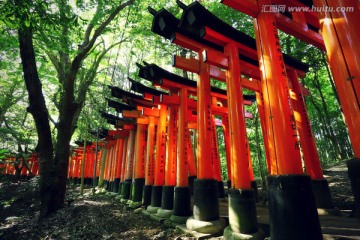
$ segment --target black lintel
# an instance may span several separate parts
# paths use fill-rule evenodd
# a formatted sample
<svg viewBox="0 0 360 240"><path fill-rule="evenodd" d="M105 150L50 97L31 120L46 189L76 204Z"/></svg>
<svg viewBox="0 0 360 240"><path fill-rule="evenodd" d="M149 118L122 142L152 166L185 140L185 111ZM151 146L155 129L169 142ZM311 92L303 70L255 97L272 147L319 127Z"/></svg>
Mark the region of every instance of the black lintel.
<svg viewBox="0 0 360 240"><path fill-rule="evenodd" d="M108 122L109 123L115 126L116 126L116 122L119 121L125 121L127 123L132 124L136 122L133 119L129 118L123 118L110 114L103 112L101 112L101 116L107 120Z"/></svg>
<svg viewBox="0 0 360 240"><path fill-rule="evenodd" d="M97 135L98 134L98 137L100 139L101 139L105 138L108 134L108 130L103 128L99 130L98 131L98 132L97 134L97 131L93 131L89 131L90 134L96 137Z"/></svg>
<svg viewBox="0 0 360 240"><path fill-rule="evenodd" d="M117 101L112 100L108 98L105 99L108 101L108 106L116 109L118 111L116 112L121 112L123 110L135 110L136 108L135 106L124 103L121 103Z"/></svg>
<svg viewBox="0 0 360 240"><path fill-rule="evenodd" d="M164 91L163 91L150 87L147 86L130 78L128 78L131 83L132 83L131 87L131 91L132 90L136 92L142 93L142 94L146 93L157 96L164 95L168 95L168 93Z"/></svg>
<svg viewBox="0 0 360 240"><path fill-rule="evenodd" d="M122 89L114 86L108 86L111 90L111 95L114 97L122 99L124 97L135 99L138 99L143 100L143 95L139 93L140 94L136 94Z"/></svg>
<svg viewBox="0 0 360 240"><path fill-rule="evenodd" d="M85 143L85 141L83 140L76 140L75 143L76 144L80 147L83 147ZM92 142L88 141L86 141L86 143L87 147L92 146Z"/></svg>
<svg viewBox="0 0 360 240"><path fill-rule="evenodd" d="M186 7L182 15L180 22L179 28L182 32L186 32L188 37L196 38L203 37L205 33L205 27L208 27L221 34L252 49L256 49L256 43L255 39L236 29L224 22L209 11L197 1L195 1ZM284 62L289 66L293 67L302 71L308 71L309 66L307 64L303 63L288 55L283 54Z"/></svg>
<svg viewBox="0 0 360 240"><path fill-rule="evenodd" d="M151 13L155 16L153 18L151 30L155 33L171 41L173 41L177 32L186 36L189 36L189 33L182 29L178 28L180 21L179 19L178 19L164 8L163 8L157 12L156 11L152 9ZM220 51L223 51L223 47L220 46L213 43L209 41L207 41L197 36L191 36L193 40L213 48Z"/></svg>
<svg viewBox="0 0 360 240"><path fill-rule="evenodd" d="M183 85L195 88L197 87L197 82L177 75L166 70L160 67L155 64L150 64L141 67L139 65L137 66L140 67L139 75L139 77L143 78L150 81L161 85L162 81L163 78ZM211 86L211 90L212 92L224 95L226 95L226 90ZM254 95L244 95L244 99L247 100L254 101Z"/></svg>

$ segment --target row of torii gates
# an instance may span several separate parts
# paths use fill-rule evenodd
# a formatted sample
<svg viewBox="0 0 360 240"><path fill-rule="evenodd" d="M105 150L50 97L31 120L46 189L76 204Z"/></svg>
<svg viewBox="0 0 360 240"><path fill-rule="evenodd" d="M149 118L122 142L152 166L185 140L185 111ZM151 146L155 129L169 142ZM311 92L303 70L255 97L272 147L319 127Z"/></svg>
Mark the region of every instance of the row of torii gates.
<svg viewBox="0 0 360 240"><path fill-rule="evenodd" d="M359 190L360 166L360 105L360 70L360 32L355 29L355 24L359 17L359 3L355 0L287 0L222 0L223 3L254 18L255 40L228 25L211 13L198 2L187 5L177 1L184 14L178 19L165 9L157 11L149 7L149 11L153 16L152 31L175 44L192 52L191 57L173 56L173 67L197 74L197 81L193 81L169 72L153 64L138 64L140 77L149 81L158 88L149 87L131 79L131 93L110 85L112 97L121 101L108 100L108 105L116 109L120 116L102 113L117 129L98 133L105 140L94 149L94 144L87 149L88 157L85 177L98 176L101 183L106 182L112 191L120 192L123 202L129 201L131 206L146 205L149 212L168 218L176 222L186 222L187 229L199 232L214 233L223 232L226 239L244 239L244 234L255 239L261 239L261 233L258 229L256 214L256 190L246 130L245 118L252 116L243 107L256 101L261 122L269 176L267 177L271 239L323 239L316 208L334 209L328 184L323 175L303 97L309 93L299 85L298 78L305 77L308 66L282 53L278 33L279 29L319 48L326 51L348 128L355 157L347 163L358 210L360 205ZM229 208L229 226L225 227L225 222L219 215L219 197L224 197L224 187L221 177L216 126L222 126L225 140L227 165L229 180L228 198ZM353 6L353 12L281 12L261 11L272 4L288 6L327 6L334 7ZM71 158L69 177L77 179L80 175L80 153ZM226 82L226 90L210 87L210 79ZM255 96L242 95L243 88L253 91ZM191 135L197 133L197 143L193 145ZM193 210L190 200L193 191ZM304 174L303 162L306 170Z"/></svg>

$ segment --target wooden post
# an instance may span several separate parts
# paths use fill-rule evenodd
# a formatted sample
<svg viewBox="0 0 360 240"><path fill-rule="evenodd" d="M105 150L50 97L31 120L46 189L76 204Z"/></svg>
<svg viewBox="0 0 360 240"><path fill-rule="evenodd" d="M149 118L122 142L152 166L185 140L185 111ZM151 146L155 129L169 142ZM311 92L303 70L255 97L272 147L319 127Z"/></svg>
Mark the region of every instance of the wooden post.
<svg viewBox="0 0 360 240"><path fill-rule="evenodd" d="M168 134L167 153L166 157L165 174L165 186L175 186L176 184L176 165L177 151L176 140L178 131L177 130L177 106L170 106L169 109L169 113Z"/></svg>
<svg viewBox="0 0 360 240"><path fill-rule="evenodd" d="M338 11L334 12L322 11L317 12L320 22L322 36L323 36L326 49L327 58L332 72L347 126L349 131L349 135L354 153L355 158L360 158L360 132L358 128L360 125L360 36L357 25L359 17L359 6L356 0L333 0L329 1L321 0L313 0L316 7L326 6L335 8L340 7L353 7L353 12Z"/></svg>
<svg viewBox="0 0 360 240"><path fill-rule="evenodd" d="M153 185L154 177L154 166L155 152L154 154L156 138L155 133L155 117L153 116L149 116L149 121L147 139L147 145L146 158L145 177L145 185Z"/></svg>
<svg viewBox="0 0 360 240"><path fill-rule="evenodd" d="M209 149L209 144L212 140L211 125L212 119L211 106L210 91L211 93L210 84L210 77L209 73L210 69L208 64L201 62L202 55L203 54L199 53L200 69L198 76L197 86L198 108L198 141L197 158L198 164L197 175L198 179L213 179L212 159L211 152Z"/></svg>
<svg viewBox="0 0 360 240"><path fill-rule="evenodd" d="M178 146L177 147L177 154L178 158L177 163L177 173L176 178L177 176L176 186L181 187L188 187L188 152L192 150L188 148L187 143L189 136L188 137L189 132L187 130L187 115L188 105L187 107L188 92L186 88L182 88L180 92L181 101L180 102L179 111L178 116L179 114L178 129L177 142Z"/></svg>
<svg viewBox="0 0 360 240"><path fill-rule="evenodd" d="M255 28L260 67L262 71L262 90L265 108L265 116L267 120L267 124L269 140L270 145L275 147L269 151L274 151L274 154L270 153L270 156L274 156L277 158L269 162L276 161L276 167L271 174L302 174L302 169L300 155L299 143L297 138L296 125L292 109L289 103L289 90L287 76L280 45L280 42L274 17L271 13L265 12L261 12L255 22Z"/></svg>
<svg viewBox="0 0 360 240"><path fill-rule="evenodd" d="M266 125L268 129L268 136L269 146L273 146L273 149L269 148L271 158L273 155L276 159L270 159L270 163L276 162L276 169L272 170L272 175L268 176L270 229L271 238L278 239L322 239L322 234L317 212L315 200L310 177L303 174L301 162L299 144L296 129L296 123L290 101L288 81L280 44L277 27L273 13L263 11L256 18L254 24L257 48L260 68L262 73L261 81L265 109ZM259 8L272 5L270 0L258 0Z"/></svg>
<svg viewBox="0 0 360 240"><path fill-rule="evenodd" d="M231 163L232 181L231 179L232 188L239 189L249 189L251 188L250 184L248 154L248 143L246 131L244 112L244 107L241 83L240 84L241 78L239 62L239 55L237 46L233 43L228 43L225 49L225 53L228 57L229 63L229 68L226 72L226 83L229 102L228 101L229 117L230 139Z"/></svg>

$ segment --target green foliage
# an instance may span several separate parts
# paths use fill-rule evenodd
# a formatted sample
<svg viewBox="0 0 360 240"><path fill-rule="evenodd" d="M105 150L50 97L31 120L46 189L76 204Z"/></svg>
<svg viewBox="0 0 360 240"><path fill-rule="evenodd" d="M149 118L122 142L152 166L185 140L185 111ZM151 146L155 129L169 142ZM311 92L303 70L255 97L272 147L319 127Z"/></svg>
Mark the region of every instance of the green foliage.
<svg viewBox="0 0 360 240"><path fill-rule="evenodd" d="M74 1L58 0L41 1L5 0L0 3L0 60L0 136L3 140L0 147L32 143L33 148L36 144L36 132L31 118L27 117L26 111L27 103L20 62L16 29L19 25L18 15L26 16L21 20L34 29L34 41L39 74L42 81L44 94L52 123L52 129L55 139L59 117L60 100L64 92L64 79L69 73L72 61L86 45L87 35L91 38L95 31L120 2L113 0L78 0ZM157 64L181 76L183 72L171 67L172 54L179 54L181 49L151 32L152 15L147 11L148 5L157 10L164 7L177 17L181 16L181 11L174 1L157 0L159 1L135 1L134 5L123 10L104 30L81 63L81 67L77 73L74 86L74 101L81 106L85 106L83 111L77 113L74 122L75 133L73 139L83 138L86 129L111 128L100 115L99 111L115 111L107 107L105 97L110 95L107 85L113 85L126 89L130 87L127 77L138 79L135 63L144 61ZM309 72L302 82L312 93L306 99L308 112L323 165L329 164L352 155L347 132L336 96L331 84L331 77L328 73L324 53L315 48L280 31L280 39L284 52L310 65ZM252 19L247 16L221 4L217 1L203 1L202 3L213 13L227 23L253 37L254 35ZM248 137L256 177L260 175L260 164L266 165L261 129L259 133L258 116L255 104L245 109L254 114L254 119L247 120ZM226 178L226 156L222 131L218 128L219 149L224 178ZM221 88L226 88L224 83L212 80L212 85ZM190 4L192 0L184 0L184 4ZM194 74L188 74L190 78L195 79ZM31 9L27 13L24 9ZM254 93L243 91L248 94Z"/></svg>

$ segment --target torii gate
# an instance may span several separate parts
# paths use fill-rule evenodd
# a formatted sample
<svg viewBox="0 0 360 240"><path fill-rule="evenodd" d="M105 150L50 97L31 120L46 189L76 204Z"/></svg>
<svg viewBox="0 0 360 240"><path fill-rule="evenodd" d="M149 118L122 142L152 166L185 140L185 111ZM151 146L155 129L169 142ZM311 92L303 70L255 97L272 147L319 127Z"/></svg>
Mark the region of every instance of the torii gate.
<svg viewBox="0 0 360 240"><path fill-rule="evenodd" d="M187 95L189 91L190 92L196 93L196 81L191 81L186 79L175 75L164 70L153 64L148 64L144 67L138 64L139 68L140 66L139 76L144 78L153 82L153 84L165 88L174 92L180 92L180 95L166 96L160 96L160 101L157 103L165 103L174 105L181 106L186 104L190 108L196 109L196 102L192 99L188 99L187 96L182 96L181 94L185 91ZM174 215L171 219L181 220L181 217L186 217L185 212L189 213L189 211L183 211L186 209L186 203L190 201L184 201L185 196L191 197L189 194L181 194L187 192L182 186L178 186L179 190L177 196L175 193L175 198ZM216 88L212 88L218 92L211 91L209 95L216 95L220 98L225 99L227 98L224 90L216 90ZM213 105L213 109L220 114L227 114L227 109L223 107L218 107L217 105ZM183 145L181 138L178 143L180 154L181 151L187 151L182 147ZM181 132L186 130L181 129L181 120L179 123L179 136L186 136L186 131L183 135ZM180 174L177 175L178 180L177 183L185 181L180 179L185 177ZM178 165L182 164L188 160L179 158L178 161ZM220 171L220 167L218 166L215 171ZM185 111L184 109L179 109L180 112ZM178 199L182 199L182 201L175 201ZM251 102L247 101L247 104L251 104ZM184 117L185 119L188 115L187 113ZM216 160L219 162L219 159ZM220 91L222 94L221 96ZM185 101L186 103L182 102ZM178 204L179 206L175 205Z"/></svg>
<svg viewBox="0 0 360 240"><path fill-rule="evenodd" d="M328 1L322 0L308 0L304 1L266 0L262 1L248 0L243 1L235 0L222 0L223 3L237 10L245 13L255 18L255 24L264 26L266 21L270 21L274 28L278 28L290 34L323 50L326 50L327 57L334 79L343 112L348 129L352 147L354 152L354 159L348 161L349 175L351 182L359 217L360 217L360 185L358 184L360 177L360 131L357 130L360 123L360 48L360 34L356 26L360 13L358 1L354 0L332 0ZM289 8L294 6L301 7L315 8L316 11L294 12L288 12ZM261 11L267 6L272 4L281 5L284 11ZM351 11L338 11L337 8L351 8ZM325 10L330 8L332 11Z"/></svg>
<svg viewBox="0 0 360 240"><path fill-rule="evenodd" d="M219 41L217 40L223 41L217 37L219 36L216 36L216 33L214 37L214 31L213 33L212 31L213 35L208 38L209 41L209 39L211 40L215 40L215 43L217 43L219 42L216 42L216 40ZM197 25L198 23L196 19L195 20L193 15L191 15L192 20L191 18L189 21L183 21L186 23L192 22L193 24L195 21ZM169 31L169 28L166 28L166 25L165 27L163 23L161 26L162 31L163 30L165 29L165 33L169 33L166 31ZM251 56L249 57L254 57L254 52L249 51ZM212 32L210 30L212 29L206 29L206 32ZM204 19L208 19L209 16L205 16L207 17L204 17ZM156 28L156 26L153 21L153 29L155 25ZM250 49L244 49L248 51ZM175 21L174 21L172 22L177 22ZM174 40L174 39L175 38L171 39ZM256 51L255 54L256 56ZM173 34L172 36L174 36ZM184 17L184 14L183 15ZM193 31L192 32L193 34Z"/></svg>

